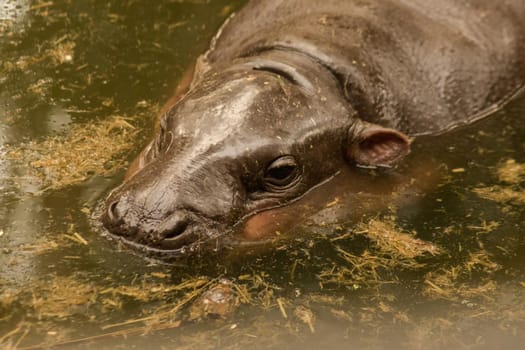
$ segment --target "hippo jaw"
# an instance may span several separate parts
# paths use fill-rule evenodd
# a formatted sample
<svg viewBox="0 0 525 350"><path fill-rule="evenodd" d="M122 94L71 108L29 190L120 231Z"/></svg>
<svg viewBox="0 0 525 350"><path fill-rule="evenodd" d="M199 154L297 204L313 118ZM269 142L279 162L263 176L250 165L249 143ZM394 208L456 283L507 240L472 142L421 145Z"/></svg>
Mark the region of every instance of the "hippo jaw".
<svg viewBox="0 0 525 350"><path fill-rule="evenodd" d="M161 118L159 134L140 155L141 167L108 197L102 218L103 224L110 234L133 246L146 250L163 252L168 255L199 248L204 244L218 245L227 240L233 227L244 219L259 212L285 205L300 198L311 189L331 178L350 161L368 166L391 165L408 152L408 138L394 130L386 129L360 121L341 93L336 78L323 66L302 55L277 52L274 56L243 61L220 72L210 72L181 100Z"/></svg>

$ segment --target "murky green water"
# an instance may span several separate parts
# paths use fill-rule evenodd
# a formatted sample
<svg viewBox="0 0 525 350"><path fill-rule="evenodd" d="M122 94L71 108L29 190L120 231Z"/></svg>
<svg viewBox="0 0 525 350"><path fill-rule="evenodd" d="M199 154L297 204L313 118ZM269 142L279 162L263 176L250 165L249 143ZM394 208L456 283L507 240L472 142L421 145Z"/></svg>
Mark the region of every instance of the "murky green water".
<svg viewBox="0 0 525 350"><path fill-rule="evenodd" d="M446 135L418 139L406 164L394 174L345 174L290 209L294 217L304 216L287 237L261 247L212 255L203 254L168 266L153 262L121 249L101 236L91 224L92 211L111 188L121 181L125 168L116 160L136 154L151 134L158 106L166 101L185 68L203 51L220 23L244 1L94 1L45 1L1 0L0 11L0 347L19 348L55 344L62 348L162 348L166 349L329 348L471 349L523 348L525 322L525 98L515 101L494 117ZM240 305L233 316L226 319L191 320L190 310L197 297L218 282L219 277L234 281ZM62 156L58 150L45 150L53 145L66 145L78 159L101 160L107 176L97 176L97 167L82 174L86 179L67 186L53 186L54 181L67 179L64 174L53 173L51 162L35 170L39 154ZM108 158L92 149L72 148L90 141L73 139L82 130L118 119L132 145Z"/></svg>

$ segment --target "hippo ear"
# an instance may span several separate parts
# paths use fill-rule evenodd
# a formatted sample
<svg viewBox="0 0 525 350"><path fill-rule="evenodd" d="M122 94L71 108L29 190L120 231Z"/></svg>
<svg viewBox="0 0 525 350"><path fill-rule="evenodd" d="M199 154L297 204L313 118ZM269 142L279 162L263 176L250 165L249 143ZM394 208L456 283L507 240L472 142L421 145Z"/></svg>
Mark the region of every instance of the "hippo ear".
<svg viewBox="0 0 525 350"><path fill-rule="evenodd" d="M365 122L359 121L349 132L347 151L347 155L349 159L359 165L367 167L390 167L396 164L405 156L409 153L411 140L404 134L396 130Z"/></svg>

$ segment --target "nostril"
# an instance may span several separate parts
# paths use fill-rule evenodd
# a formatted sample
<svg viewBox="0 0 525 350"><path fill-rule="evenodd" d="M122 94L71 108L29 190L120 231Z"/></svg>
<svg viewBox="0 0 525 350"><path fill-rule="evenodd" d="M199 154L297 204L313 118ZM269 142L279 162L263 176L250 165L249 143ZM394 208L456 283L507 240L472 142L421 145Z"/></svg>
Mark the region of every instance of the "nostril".
<svg viewBox="0 0 525 350"><path fill-rule="evenodd" d="M163 233L164 239L168 239L177 237L179 236L186 231L187 227L188 227L189 223L188 221L180 221L170 230Z"/></svg>
<svg viewBox="0 0 525 350"><path fill-rule="evenodd" d="M189 225L190 225L190 221L189 217L182 213L176 212L166 219L164 221L159 228L160 237L163 239L172 239L177 237L183 234L187 230Z"/></svg>
<svg viewBox="0 0 525 350"><path fill-rule="evenodd" d="M119 202L117 201L113 201L108 207L107 214L109 221L113 222L113 223L119 220L119 214L118 209L117 207Z"/></svg>

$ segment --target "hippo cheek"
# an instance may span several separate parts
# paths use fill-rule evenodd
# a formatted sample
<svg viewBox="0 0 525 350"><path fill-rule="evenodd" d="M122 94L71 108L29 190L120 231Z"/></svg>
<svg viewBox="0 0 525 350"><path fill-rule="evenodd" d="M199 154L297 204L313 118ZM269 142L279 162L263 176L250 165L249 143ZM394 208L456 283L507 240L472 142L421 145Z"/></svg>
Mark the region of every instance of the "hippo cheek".
<svg viewBox="0 0 525 350"><path fill-rule="evenodd" d="M285 231L298 220L298 216L285 208L277 208L258 213L250 217L244 221L239 233L244 240L252 241L265 240L276 236Z"/></svg>

